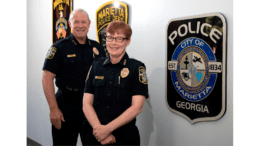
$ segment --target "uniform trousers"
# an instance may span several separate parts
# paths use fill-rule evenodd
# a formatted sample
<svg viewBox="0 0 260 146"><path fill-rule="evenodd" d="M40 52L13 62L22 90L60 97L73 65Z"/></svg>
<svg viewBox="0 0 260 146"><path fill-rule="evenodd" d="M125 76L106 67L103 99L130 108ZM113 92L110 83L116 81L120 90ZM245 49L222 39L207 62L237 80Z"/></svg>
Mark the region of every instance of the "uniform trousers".
<svg viewBox="0 0 260 146"><path fill-rule="evenodd" d="M54 146L63 145L67 145L76 146L77 142L77 140L80 133L81 136L82 128L82 122L68 122L64 121L66 122L62 122L61 129L56 129L52 124L52 132L53 144Z"/></svg>
<svg viewBox="0 0 260 146"><path fill-rule="evenodd" d="M82 104L73 104L64 100L66 99L62 93L57 92L56 94L56 98L58 105L59 108L63 114L65 121L66 122L62 122L61 127L61 129L56 129L52 124L52 133L53 145L56 146L63 145L76 146L78 137L79 136L81 137L83 130L82 131L84 119L84 114L82 110Z"/></svg>
<svg viewBox="0 0 260 146"><path fill-rule="evenodd" d="M112 145L117 146L140 146L140 138L138 134L138 138L136 135L136 138L130 139L126 141L117 141L116 143L105 145L103 145L95 139L93 138L94 139L89 139L88 141L84 143L84 146L102 146L100 145L104 146L108 146Z"/></svg>
<svg viewBox="0 0 260 146"><path fill-rule="evenodd" d="M108 146L112 145L117 146L140 146L140 137L138 129L136 126L135 126L130 129L125 129L119 132L114 133L114 132L111 133L115 136L116 142L116 143L106 145ZM97 141L93 135L91 134L93 130L88 130L87 129L88 133L86 137L86 133L83 133L83 145L86 146L100 146L101 144L101 143ZM103 144L102 146L104 146ZM93 136L90 136L91 135Z"/></svg>

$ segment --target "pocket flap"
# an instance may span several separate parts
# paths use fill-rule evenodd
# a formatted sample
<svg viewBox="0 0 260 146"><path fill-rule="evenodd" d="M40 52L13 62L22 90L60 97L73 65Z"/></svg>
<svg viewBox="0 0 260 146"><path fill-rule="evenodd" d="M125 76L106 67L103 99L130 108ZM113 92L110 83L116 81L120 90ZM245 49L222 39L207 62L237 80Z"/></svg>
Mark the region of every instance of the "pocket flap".
<svg viewBox="0 0 260 146"><path fill-rule="evenodd" d="M126 79L122 79L121 77L120 82L118 78L116 82L114 82L114 86L124 88L130 88L130 81L129 83Z"/></svg>
<svg viewBox="0 0 260 146"><path fill-rule="evenodd" d="M69 57L71 58L66 58L65 61L65 63L74 63L81 62L81 61L79 57Z"/></svg>
<svg viewBox="0 0 260 146"><path fill-rule="evenodd" d="M93 84L95 86L104 86L105 84L105 80L101 79L94 79Z"/></svg>

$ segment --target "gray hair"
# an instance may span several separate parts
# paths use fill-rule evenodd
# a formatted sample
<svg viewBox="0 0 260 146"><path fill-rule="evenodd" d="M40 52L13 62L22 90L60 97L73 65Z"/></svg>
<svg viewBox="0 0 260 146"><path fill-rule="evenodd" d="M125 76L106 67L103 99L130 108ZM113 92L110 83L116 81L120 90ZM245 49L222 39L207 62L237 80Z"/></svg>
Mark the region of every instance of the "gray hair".
<svg viewBox="0 0 260 146"><path fill-rule="evenodd" d="M79 8L80 9L76 9L71 12L69 17L69 21L71 21L72 20L75 13L77 12L81 13L85 13L87 15L89 22L90 20L88 13L83 9Z"/></svg>

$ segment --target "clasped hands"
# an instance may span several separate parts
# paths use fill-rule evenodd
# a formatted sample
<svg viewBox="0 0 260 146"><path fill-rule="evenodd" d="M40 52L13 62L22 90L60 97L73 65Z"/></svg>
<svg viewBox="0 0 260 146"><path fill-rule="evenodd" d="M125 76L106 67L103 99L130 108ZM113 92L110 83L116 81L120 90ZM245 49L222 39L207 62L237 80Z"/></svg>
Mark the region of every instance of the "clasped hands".
<svg viewBox="0 0 260 146"><path fill-rule="evenodd" d="M109 144L116 143L116 139L115 138L111 133L113 131L109 131L111 130L105 125L99 125L93 128L93 134L97 140L99 142L103 145Z"/></svg>

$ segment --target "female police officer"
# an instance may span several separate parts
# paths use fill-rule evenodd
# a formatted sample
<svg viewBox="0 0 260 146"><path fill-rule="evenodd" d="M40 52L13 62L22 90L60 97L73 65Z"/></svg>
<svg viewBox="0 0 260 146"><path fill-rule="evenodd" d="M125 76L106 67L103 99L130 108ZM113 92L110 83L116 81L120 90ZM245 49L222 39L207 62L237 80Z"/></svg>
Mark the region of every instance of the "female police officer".
<svg viewBox="0 0 260 146"><path fill-rule="evenodd" d="M83 111L93 130L86 130L84 139L87 145L92 145L109 144L114 143L114 145L140 145L140 139L139 132L135 124L136 122L136 116L141 113L144 102L148 95L148 85L145 66L142 62L129 58L126 52L126 47L130 44L132 31L129 25L121 21L113 21L108 26L106 31L107 49L109 53L108 57L94 61L87 77L85 85L83 104Z"/></svg>

